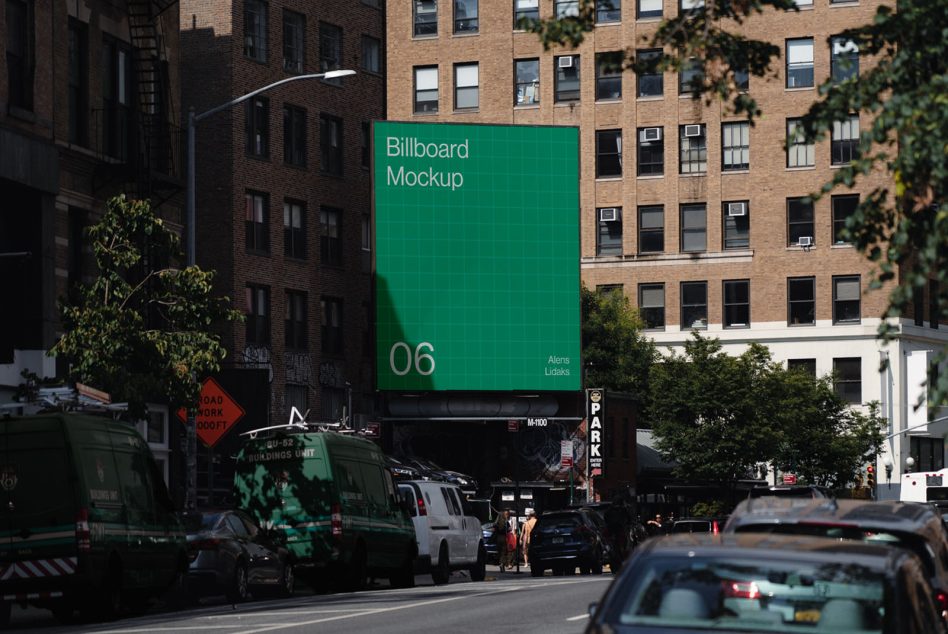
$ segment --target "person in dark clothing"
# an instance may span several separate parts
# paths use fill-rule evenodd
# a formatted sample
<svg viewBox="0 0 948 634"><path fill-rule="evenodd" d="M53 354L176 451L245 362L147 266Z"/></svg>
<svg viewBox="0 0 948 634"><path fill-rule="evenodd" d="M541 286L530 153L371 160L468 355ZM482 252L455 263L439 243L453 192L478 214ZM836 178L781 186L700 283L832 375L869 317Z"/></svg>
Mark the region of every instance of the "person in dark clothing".
<svg viewBox="0 0 948 634"><path fill-rule="evenodd" d="M512 530L509 519L510 515L510 511L506 509L497 515L494 525L494 532L493 536L498 548L498 556L501 573L506 569L513 566L513 554L508 545L508 535Z"/></svg>
<svg viewBox="0 0 948 634"><path fill-rule="evenodd" d="M618 571L630 552L630 531L632 519L632 509L626 497L620 494L607 509L604 516L610 544L610 568L614 573Z"/></svg>

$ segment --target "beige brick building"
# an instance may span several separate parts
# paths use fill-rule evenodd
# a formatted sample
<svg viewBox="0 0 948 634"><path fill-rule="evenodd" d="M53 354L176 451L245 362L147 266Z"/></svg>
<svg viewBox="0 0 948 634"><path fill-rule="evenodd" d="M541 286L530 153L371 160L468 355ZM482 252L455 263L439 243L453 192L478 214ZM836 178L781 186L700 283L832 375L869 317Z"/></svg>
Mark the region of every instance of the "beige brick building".
<svg viewBox="0 0 948 634"><path fill-rule="evenodd" d="M816 87L831 76L842 78L871 63L842 38L832 39L847 28L870 21L878 1L801 0L799 13L765 13L745 26L746 36L772 41L784 52L771 78L750 77L747 88L765 112L753 128L716 102L707 105L690 97L685 79L673 73L641 77L611 69L611 55L630 49L645 49L661 18L679 12L676 0L610 0L597 13L597 25L577 50L544 49L535 35L516 29L516 15L546 18L575 7L575 2L548 0L420 0L389 4L387 20L387 103L389 120L532 125L537 124L579 126L581 133L581 267L583 280L589 288L620 288L640 310L655 341L665 349L679 349L694 329L720 339L728 352L739 353L751 342L765 343L779 361L802 365L821 375L836 371L838 390L857 406L878 400L894 434L884 458L894 463L893 484L898 485L900 466L911 453L920 468L944 467L945 413L912 410L931 352L946 343L946 329L931 321L927 295L901 322L901 338L885 347L875 338L888 290L869 291L871 265L837 234L859 196L882 182L880 176L811 204L804 198L831 178L836 165L848 162L865 119L841 122L832 138L812 146L783 147L795 122L818 96ZM881 358L890 360L889 369L879 372ZM880 496L898 492L880 486Z"/></svg>

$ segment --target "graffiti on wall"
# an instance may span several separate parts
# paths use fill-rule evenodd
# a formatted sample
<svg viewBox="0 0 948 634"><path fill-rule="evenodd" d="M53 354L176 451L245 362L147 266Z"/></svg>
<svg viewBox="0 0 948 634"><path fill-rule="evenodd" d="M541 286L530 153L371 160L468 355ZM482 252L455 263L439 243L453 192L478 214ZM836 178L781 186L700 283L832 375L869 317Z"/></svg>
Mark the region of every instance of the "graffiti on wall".
<svg viewBox="0 0 948 634"><path fill-rule="evenodd" d="M286 382L291 384L310 385L314 384L314 373L312 356L307 353L301 353L288 352L284 353Z"/></svg>

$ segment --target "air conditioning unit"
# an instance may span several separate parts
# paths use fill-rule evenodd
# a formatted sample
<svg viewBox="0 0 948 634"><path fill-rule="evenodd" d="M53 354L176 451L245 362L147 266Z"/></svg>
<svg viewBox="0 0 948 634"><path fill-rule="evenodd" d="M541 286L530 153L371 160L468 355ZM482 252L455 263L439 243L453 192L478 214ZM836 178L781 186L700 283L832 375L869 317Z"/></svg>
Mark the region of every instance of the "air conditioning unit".
<svg viewBox="0 0 948 634"><path fill-rule="evenodd" d="M813 238L810 236L802 236L798 238L797 245L801 247L809 247L813 246Z"/></svg>
<svg viewBox="0 0 948 634"><path fill-rule="evenodd" d="M573 56L562 56L558 58L558 68L573 68Z"/></svg>
<svg viewBox="0 0 948 634"><path fill-rule="evenodd" d="M746 203L742 202L733 202L727 204L727 215L730 217L741 217L746 215L747 211L747 207Z"/></svg>
<svg viewBox="0 0 948 634"><path fill-rule="evenodd" d="M640 131L640 142L660 141L662 138L662 128L658 127L653 127L649 128L645 128Z"/></svg>
<svg viewBox="0 0 948 634"><path fill-rule="evenodd" d="M702 125L686 125L684 132L685 137L698 137L702 136Z"/></svg>
<svg viewBox="0 0 948 634"><path fill-rule="evenodd" d="M615 208L600 208L599 211L599 222L611 222L618 221L619 217L618 210Z"/></svg>

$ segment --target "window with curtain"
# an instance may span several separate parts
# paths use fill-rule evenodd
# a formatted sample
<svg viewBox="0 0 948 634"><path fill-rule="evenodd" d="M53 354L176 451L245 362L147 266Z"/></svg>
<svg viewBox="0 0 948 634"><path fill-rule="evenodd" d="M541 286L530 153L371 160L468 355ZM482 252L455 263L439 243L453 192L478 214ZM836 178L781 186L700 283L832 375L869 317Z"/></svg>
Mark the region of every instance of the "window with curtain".
<svg viewBox="0 0 948 634"><path fill-rule="evenodd" d="M787 167L791 168L802 167L811 167L815 165L815 147L813 143L806 140L804 134L802 123L800 119L787 119Z"/></svg>
<svg viewBox="0 0 948 634"><path fill-rule="evenodd" d="M859 158L859 115L853 115L842 121L834 121L831 139L831 165L846 165Z"/></svg>
<svg viewBox="0 0 948 634"><path fill-rule="evenodd" d="M414 113L438 113L438 66L427 66L425 67L416 67L414 70L414 80L415 84L414 95Z"/></svg>
<svg viewBox="0 0 948 634"><path fill-rule="evenodd" d="M814 71L813 38L786 39L786 88L793 88L814 87Z"/></svg>
<svg viewBox="0 0 948 634"><path fill-rule="evenodd" d="M639 208L639 226L638 249L640 253L660 253L664 251L664 212L662 206L643 206Z"/></svg>
<svg viewBox="0 0 948 634"><path fill-rule="evenodd" d="M859 70L859 53L858 46L853 40L842 37L833 37L831 40L831 78L836 84L858 76Z"/></svg>
<svg viewBox="0 0 948 634"><path fill-rule="evenodd" d="M689 204L681 206L681 252L701 252L707 250L707 227L706 206L702 204Z"/></svg>
<svg viewBox="0 0 948 634"><path fill-rule="evenodd" d="M860 276L833 276L833 323L838 324L860 323Z"/></svg>
<svg viewBox="0 0 948 634"><path fill-rule="evenodd" d="M455 64L454 68L455 74L455 109L459 110L466 109L473 109L479 107L479 67L477 63L465 63L463 64Z"/></svg>
<svg viewBox="0 0 948 634"><path fill-rule="evenodd" d="M665 325L665 295L663 283L639 284L639 305L640 313L645 325L646 329L664 329Z"/></svg>

